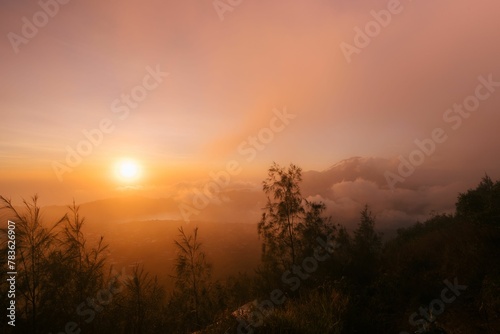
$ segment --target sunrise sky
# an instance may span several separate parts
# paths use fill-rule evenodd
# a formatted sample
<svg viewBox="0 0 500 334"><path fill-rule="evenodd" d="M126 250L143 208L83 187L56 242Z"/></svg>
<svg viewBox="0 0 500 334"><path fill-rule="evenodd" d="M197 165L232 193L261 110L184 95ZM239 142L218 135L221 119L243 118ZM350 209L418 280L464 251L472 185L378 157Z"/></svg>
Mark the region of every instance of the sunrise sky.
<svg viewBox="0 0 500 334"><path fill-rule="evenodd" d="M238 160L242 171L235 180L262 180L271 161L287 164L292 161L306 170L323 170L340 160L355 156L395 159L400 155L407 157L415 148L414 139L430 138L434 128L443 128L448 138L425 161L426 166L448 171L456 178L470 177L475 180L487 172L498 179L500 167L500 87L481 90L490 93L475 111L458 123L444 121L446 111L475 93L481 77L500 83L500 3L496 0L401 1L398 11L371 41L347 59L341 48L342 42L355 46L356 27L363 28L374 19L372 11L386 10L394 0L244 1L223 13L217 11L212 0L66 1L31 38L23 37L23 24L44 18L35 14L43 9L39 2L6 0L0 3L0 177L0 194L16 198L37 192L46 204L65 204L75 197L81 201L114 196L127 189L134 189L149 196L166 197L174 184L207 177L209 172L225 169L228 161ZM107 129L91 148L91 152L60 178L54 170L54 162L65 164L68 147L75 149L85 138L83 130ZM249 152L249 138L271 126L278 130L255 156ZM135 90L144 100L128 106L121 99ZM283 122L277 115L285 111L294 116ZM129 165L119 163L128 158Z"/></svg>

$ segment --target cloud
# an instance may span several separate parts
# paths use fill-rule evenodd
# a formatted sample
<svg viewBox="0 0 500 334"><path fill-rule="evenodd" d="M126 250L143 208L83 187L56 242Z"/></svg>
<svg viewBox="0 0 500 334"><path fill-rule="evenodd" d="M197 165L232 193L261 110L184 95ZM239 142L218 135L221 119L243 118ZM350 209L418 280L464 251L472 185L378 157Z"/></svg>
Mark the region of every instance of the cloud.
<svg viewBox="0 0 500 334"><path fill-rule="evenodd" d="M63 6L55 18L15 55L7 37L0 41L1 102L0 152L5 161L0 178L4 191L15 194L38 192L50 198L49 202L67 202L75 193L74 188L58 185L53 173L49 176L51 158L64 159L64 148L80 140L82 130L95 127L102 118L116 116L110 110L110 103L139 83L147 66L159 65L171 74L105 141L86 161L96 169L91 173L75 172L71 178L81 178L88 198L109 196L117 187L99 177L117 155L130 152L147 157L156 174L157 197L164 195L164 185L188 179L195 171L201 174L235 154L239 144L267 124L273 108L286 105L298 118L266 148L245 171L260 178L271 161L293 162L307 170L319 169L348 156L395 157L408 154L415 148L414 139L428 137L434 128L443 126L442 112L473 92L478 76L491 74L500 81L500 51L498 21L499 1L472 2L449 0L436 2L402 1L405 9L348 64L339 48L340 42L353 42L355 26L362 27L373 18L369 12L386 8L388 1L321 0L312 2L298 1L244 1L221 22L210 1L147 1L141 2L111 0L76 2ZM385 215L391 220L403 219L401 212L424 212L431 207L428 197L439 189L420 190L420 186L436 184L442 186L484 173L498 173L500 166L498 133L500 90L464 123L424 164L448 175L445 180L422 174L420 169L404 184L411 192L397 191L402 199L394 198L369 184L341 185L319 193L326 198L344 193L352 195L354 199L334 198L335 205L354 208L367 199L378 204L378 196L397 203ZM4 33L20 31L23 16L31 17L39 8L38 2L5 2L0 3L0 28ZM20 181L12 182L12 174L18 174ZM179 189L181 198L190 190ZM444 207L435 195L436 207Z"/></svg>
<svg viewBox="0 0 500 334"><path fill-rule="evenodd" d="M377 217L377 224L379 228L393 228L407 226L414 223L418 220L422 221L428 219L432 213L450 213L454 211L454 202L459 192L463 190L463 185L456 183L445 185L421 187L417 189L408 189L398 188L393 191L381 187L374 182L359 178L354 181L343 181L332 185L330 194L326 196L314 195L308 196L307 200L322 201L326 204L328 213L332 215L338 223L345 224L352 227L359 221L359 213L366 203Z"/></svg>

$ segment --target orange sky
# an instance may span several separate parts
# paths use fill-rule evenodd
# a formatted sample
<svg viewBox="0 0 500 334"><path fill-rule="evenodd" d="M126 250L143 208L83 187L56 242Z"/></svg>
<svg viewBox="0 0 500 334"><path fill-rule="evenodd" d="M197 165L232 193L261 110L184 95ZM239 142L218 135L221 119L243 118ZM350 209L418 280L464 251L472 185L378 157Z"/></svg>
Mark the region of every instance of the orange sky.
<svg viewBox="0 0 500 334"><path fill-rule="evenodd" d="M65 203L75 197L80 200L116 195L126 184L117 180L112 171L115 161L130 156L142 165L144 177L134 186L152 196L167 196L173 183L204 177L212 170L222 170L231 159L239 160L244 168L240 177L264 178L266 169L273 160L282 163L294 162L306 169L323 169L342 159L354 156L373 156L389 158L409 154L415 147L413 140L428 137L434 128L447 126L442 119L445 111L474 92L480 76L491 75L500 82L500 3L495 0L473 1L401 1L401 10L349 63L340 49L341 42L354 44L355 26L363 28L373 19L371 12L386 9L389 1L320 0L316 1L243 1L220 19L211 0L181 1L72 1L59 5L58 12L25 43L13 47L9 33L22 34L23 16L30 21L41 8L38 2L9 1L0 3L0 95L0 194L15 197L38 193L49 203ZM500 170L498 126L500 122L500 88L456 130L448 132L449 139L425 162L461 175L491 173ZM67 147L75 148L85 137L81 131L96 129L107 118L113 128L60 182L53 168L54 162L65 163ZM249 162L238 148L268 125L275 116L272 110L285 108L295 117ZM112 106L114 101L143 83L150 70L158 67L167 74L123 120Z"/></svg>

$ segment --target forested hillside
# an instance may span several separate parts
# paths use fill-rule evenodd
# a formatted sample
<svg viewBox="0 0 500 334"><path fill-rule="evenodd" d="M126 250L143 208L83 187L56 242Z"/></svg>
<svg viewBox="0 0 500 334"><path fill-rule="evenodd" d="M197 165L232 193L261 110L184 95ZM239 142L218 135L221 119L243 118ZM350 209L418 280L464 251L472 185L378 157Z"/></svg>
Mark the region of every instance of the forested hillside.
<svg viewBox="0 0 500 334"><path fill-rule="evenodd" d="M89 239L85 235L86 223L75 203L69 208L67 214L54 221L45 220L35 197L26 200L23 208L15 207L10 199L1 197L2 209L15 224L15 228L2 231L0 261L7 263L10 236L15 234L17 271L15 328L7 325L8 317L0 319L3 333L221 333L500 333L500 182L484 176L476 188L457 194L455 214L435 214L427 220L399 230L396 237L385 241L377 230L377 220L368 203L360 213L358 226L352 233L325 214L326 204L304 200L301 191L302 170L294 164L284 168L274 163L263 183L263 191L268 199L255 232L261 251L261 261L257 269L243 270L237 275L214 277L213 255L202 241L204 229L193 225L179 227L171 242L176 251L173 262L164 261L173 274L167 287L140 264L132 268L113 267L105 237ZM4 275L0 283L2 308L9 308L7 292L13 289ZM154 245L156 249L169 240L159 235Z"/></svg>

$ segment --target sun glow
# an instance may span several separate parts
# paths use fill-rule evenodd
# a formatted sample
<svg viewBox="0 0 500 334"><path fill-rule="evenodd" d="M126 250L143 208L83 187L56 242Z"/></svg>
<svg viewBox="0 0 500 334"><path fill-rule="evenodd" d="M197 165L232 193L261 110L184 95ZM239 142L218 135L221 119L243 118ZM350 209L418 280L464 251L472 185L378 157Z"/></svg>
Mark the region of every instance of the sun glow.
<svg viewBox="0 0 500 334"><path fill-rule="evenodd" d="M117 163L116 166L116 173L120 180L123 181L129 182L137 180L140 177L141 171L140 165L135 161L130 159L125 159L127 160L122 160Z"/></svg>

